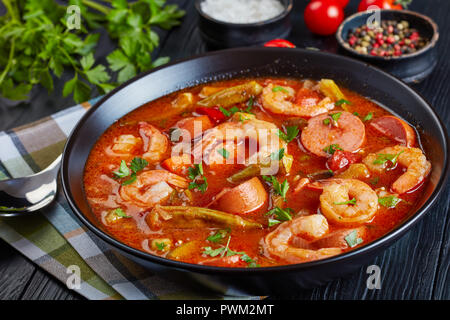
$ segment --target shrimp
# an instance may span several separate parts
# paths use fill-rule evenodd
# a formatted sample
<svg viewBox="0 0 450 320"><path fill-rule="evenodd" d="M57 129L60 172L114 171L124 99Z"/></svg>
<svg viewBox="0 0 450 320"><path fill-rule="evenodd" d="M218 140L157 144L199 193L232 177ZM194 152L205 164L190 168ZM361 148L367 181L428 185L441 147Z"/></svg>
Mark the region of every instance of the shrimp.
<svg viewBox="0 0 450 320"><path fill-rule="evenodd" d="M320 209L327 219L337 224L344 225L349 225L362 224L370 221L378 210L378 198L376 192L368 185L360 180L352 179L332 179L320 182L323 187L323 191L320 197Z"/></svg>
<svg viewBox="0 0 450 320"><path fill-rule="evenodd" d="M132 135L119 135L121 136L114 138L114 143L111 149L114 153L123 154L130 154L136 147L140 142L141 144L141 139L136 137Z"/></svg>
<svg viewBox="0 0 450 320"><path fill-rule="evenodd" d="M144 154L141 156L150 163L155 163L162 159L164 155L167 151L169 146L168 138L164 135L155 127L145 122L139 122L139 133L143 142L143 146Z"/></svg>
<svg viewBox="0 0 450 320"><path fill-rule="evenodd" d="M312 117L320 114L325 113L334 108L334 104L330 98L325 98L318 103L312 103L306 98L307 103L303 103L299 105L290 101L295 98L295 91L291 87L283 86L274 87L273 84L269 84L263 89L262 96L262 103L264 108L274 113L279 114L303 117ZM280 90L275 90L276 88L280 88Z"/></svg>
<svg viewBox="0 0 450 320"><path fill-rule="evenodd" d="M421 183L429 174L431 170L431 163L426 158L421 149L402 146L398 145L398 146L384 148L376 153L372 153L368 155L363 159L363 163L372 171L379 172L384 172L390 163L394 160L394 165L398 164L406 168L406 171L393 183L391 187L393 191L399 194L402 194L412 189ZM383 159L389 159L391 162L383 161Z"/></svg>
<svg viewBox="0 0 450 320"><path fill-rule="evenodd" d="M171 186L177 187L185 190L188 186L188 180L182 177L164 170L149 170L151 171L146 171L139 174L135 182L131 184L120 187L119 193L123 201L130 202L141 207L152 207L163 202L168 199L171 194L174 190Z"/></svg>
<svg viewBox="0 0 450 320"><path fill-rule="evenodd" d="M233 156L237 153L237 160L246 165L255 164L268 159L279 153L280 149L284 149L284 155L281 161L288 172L288 161L292 156L288 154L287 144L278 135L278 129L275 124L261 120L249 118L239 121L235 120L221 124L205 132L201 140L197 141L194 145L193 152L194 159L203 159L206 164L230 163L234 163L236 159L228 158L228 156ZM241 144L248 141L249 156L246 158L242 156L242 151L245 151ZM222 161L219 161L217 151L222 151L227 149L227 158L221 154Z"/></svg>
<svg viewBox="0 0 450 320"><path fill-rule="evenodd" d="M328 233L329 229L328 223L325 217L319 214L304 216L298 216L291 220L283 223L265 237L264 242L267 252L284 259L291 263L295 263L326 258L343 252L341 248L322 248L315 250L308 248L307 240L316 240L321 238ZM301 247L293 246L292 241L299 237L306 239Z"/></svg>

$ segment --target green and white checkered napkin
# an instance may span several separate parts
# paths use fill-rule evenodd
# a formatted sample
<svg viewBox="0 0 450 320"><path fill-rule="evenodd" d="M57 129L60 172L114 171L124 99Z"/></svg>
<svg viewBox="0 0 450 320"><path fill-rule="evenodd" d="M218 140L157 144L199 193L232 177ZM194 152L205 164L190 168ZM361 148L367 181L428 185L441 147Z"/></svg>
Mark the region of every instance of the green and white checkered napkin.
<svg viewBox="0 0 450 320"><path fill-rule="evenodd" d="M184 279L174 279L168 280L152 273L107 247L82 225L72 213L59 187L60 191L56 200L51 206L34 215L12 218L0 218L0 237L10 244L28 258L64 283L72 273L67 273L67 266L76 265L81 269L81 288L76 291L89 299L231 299L237 298L236 293L223 289L223 296L213 292L200 285ZM0 133L0 179L25 176L39 171L48 166L62 151L67 137L75 125L89 107L98 100L93 100L73 107L31 124ZM238 298L257 299L259 297L243 297Z"/></svg>

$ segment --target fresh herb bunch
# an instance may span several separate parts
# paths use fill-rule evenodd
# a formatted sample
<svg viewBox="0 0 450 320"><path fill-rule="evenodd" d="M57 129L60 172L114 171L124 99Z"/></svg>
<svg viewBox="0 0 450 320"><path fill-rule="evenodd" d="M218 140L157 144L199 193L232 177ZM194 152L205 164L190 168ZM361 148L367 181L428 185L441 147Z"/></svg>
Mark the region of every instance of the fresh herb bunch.
<svg viewBox="0 0 450 320"><path fill-rule="evenodd" d="M100 93L105 93L143 71L148 70L168 62L168 57L162 57L152 61L151 54L159 44L159 38L153 27L168 29L180 24L180 19L185 13L175 5L166 5L166 0L138 0L130 3L125 0L102 0L103 3L90 0L70 0L68 4L79 6L82 20L80 30L69 30L66 24L67 18L66 7L58 4L53 0L2 0L7 12L0 19L0 96L14 100L24 100L35 85L40 84L50 92L54 87L52 74L58 78L67 70L74 72L74 77L65 83L63 91L64 96L71 94L77 103L89 100L94 85ZM91 31L102 27L117 44L117 48L107 56L108 66L97 63L94 57L94 51L99 39L99 34Z"/></svg>

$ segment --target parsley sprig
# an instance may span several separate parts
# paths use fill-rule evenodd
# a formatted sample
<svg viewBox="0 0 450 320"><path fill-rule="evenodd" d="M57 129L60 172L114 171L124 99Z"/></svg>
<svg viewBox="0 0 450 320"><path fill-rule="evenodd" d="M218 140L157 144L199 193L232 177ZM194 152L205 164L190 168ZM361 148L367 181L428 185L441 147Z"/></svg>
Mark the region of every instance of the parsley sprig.
<svg viewBox="0 0 450 320"><path fill-rule="evenodd" d="M80 30L69 30L71 17L66 8L53 0L44 1L40 0L3 0L7 12L0 17L0 88L0 95L13 100L25 100L33 87L40 84L50 92L54 90L54 77L60 78L65 71L73 72L73 77L65 83L62 94L66 96L72 94L75 101L79 103L88 100L93 92L93 87L101 94L109 91L119 84L131 78L139 72L148 70L167 62L168 58L162 57L153 61L151 54L159 44L159 36L153 29L157 27L168 29L179 24L184 12L175 5L166 5L166 0L139 0L131 2L123 0L108 0L110 7L98 2L87 0L70 0L68 4L77 5L80 9L82 18ZM92 32L100 28L105 29L108 36L117 44L117 48L107 56L108 67L95 61L94 52L101 34Z"/></svg>
<svg viewBox="0 0 450 320"><path fill-rule="evenodd" d="M358 235L357 230L354 230L350 233L344 238L350 248L352 248L362 243L363 241L362 239L358 237Z"/></svg>
<svg viewBox="0 0 450 320"><path fill-rule="evenodd" d="M331 155L333 155L334 154L336 150L344 150L337 144L333 144L323 149L323 151Z"/></svg>
<svg viewBox="0 0 450 320"><path fill-rule="evenodd" d="M117 179L122 179L127 177L131 177L129 179L122 182L123 187L124 186L129 185L135 182L137 178L137 173L143 170L148 164L146 160L141 158L135 157L131 162L129 168L124 160L122 160L118 171L113 172L114 178Z"/></svg>
<svg viewBox="0 0 450 320"><path fill-rule="evenodd" d="M202 163L198 164L194 164L194 167L189 167L188 170L188 176L190 180L192 180L189 185L189 190L196 189L201 192L205 193L208 187L207 179L204 175L203 167Z"/></svg>
<svg viewBox="0 0 450 320"><path fill-rule="evenodd" d="M378 199L378 203L383 206L387 208L394 208L403 200L393 195L390 196L382 197L379 197Z"/></svg>
<svg viewBox="0 0 450 320"><path fill-rule="evenodd" d="M286 127L286 132L285 134L282 130L278 130L277 135L282 139L288 143L295 139L297 136L299 132L299 130L297 126L290 126Z"/></svg>
<svg viewBox="0 0 450 320"><path fill-rule="evenodd" d="M283 222L283 221L287 221L292 220L292 214L293 210L290 208L286 208L284 209L279 207L275 207L271 210L269 211L264 215L272 217L268 219L268 226L270 227Z"/></svg>
<svg viewBox="0 0 450 320"><path fill-rule="evenodd" d="M373 164L380 164L384 165L387 161L390 161L394 166L397 162L398 158L404 151L400 151L399 153L395 154L377 154L377 156L376 160L373 161Z"/></svg>
<svg viewBox="0 0 450 320"><path fill-rule="evenodd" d="M286 199L287 191L288 191L290 187L288 182L286 178L281 184L276 177L272 176L262 176L263 179L268 182L272 184L273 189L275 193L279 195L286 201Z"/></svg>
<svg viewBox="0 0 450 320"><path fill-rule="evenodd" d="M229 236L225 247L221 247L213 249L212 247L203 247L204 251L202 253L209 256L214 257L220 256L221 257L227 256L227 257L235 255L240 255L240 259L244 262L248 263L248 267L252 268L253 267L259 267L259 266L254 259L253 259L244 252L239 252L231 250L229 247L231 236Z"/></svg>

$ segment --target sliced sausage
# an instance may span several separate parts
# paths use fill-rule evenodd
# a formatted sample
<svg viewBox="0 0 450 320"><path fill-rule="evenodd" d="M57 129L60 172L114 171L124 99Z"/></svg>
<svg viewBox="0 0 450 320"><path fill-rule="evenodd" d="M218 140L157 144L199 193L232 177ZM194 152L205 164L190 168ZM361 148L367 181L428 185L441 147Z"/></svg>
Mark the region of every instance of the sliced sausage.
<svg viewBox="0 0 450 320"><path fill-rule="evenodd" d="M204 116L186 118L177 122L178 123L174 126L177 128L186 130L190 135L193 140L196 136L198 136L203 132L213 127L213 124L207 115L202 115Z"/></svg>
<svg viewBox="0 0 450 320"><path fill-rule="evenodd" d="M268 199L268 195L261 182L257 177L255 177L231 189L227 189L216 199L215 204L219 209L226 212L243 214L252 212L258 209L264 205Z"/></svg>
<svg viewBox="0 0 450 320"><path fill-rule="evenodd" d="M187 154L183 154L180 156L173 156L163 161L161 165L164 168L174 173L182 176L187 174L188 170L192 163L191 158L191 156Z"/></svg>
<svg viewBox="0 0 450 320"><path fill-rule="evenodd" d="M371 121L370 125L379 132L384 135L408 147L411 147L415 145L415 132L413 128L409 124L402 120L394 116L385 116L378 118Z"/></svg>
<svg viewBox="0 0 450 320"><path fill-rule="evenodd" d="M325 157L330 155L324 150L332 145L336 145L345 151L354 152L360 148L364 142L365 138L365 127L362 121L354 115L348 112L343 111L340 116L337 122L337 126L323 123L325 119L329 118L329 114L325 113L311 118L308 122L308 126L302 131L301 140L304 147L312 153L318 156Z"/></svg>

